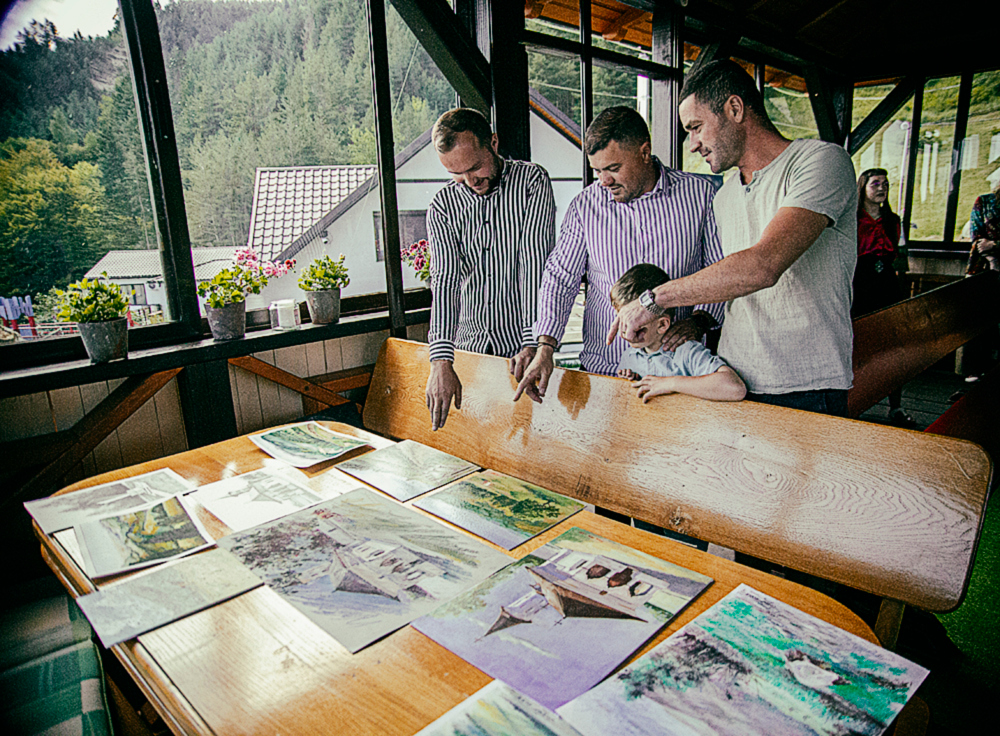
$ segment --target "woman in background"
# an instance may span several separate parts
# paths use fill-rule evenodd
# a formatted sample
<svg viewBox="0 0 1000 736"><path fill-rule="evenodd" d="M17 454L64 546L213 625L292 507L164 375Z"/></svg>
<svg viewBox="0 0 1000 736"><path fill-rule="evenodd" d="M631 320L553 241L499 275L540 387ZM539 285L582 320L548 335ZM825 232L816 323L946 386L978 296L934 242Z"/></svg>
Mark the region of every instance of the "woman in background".
<svg viewBox="0 0 1000 736"><path fill-rule="evenodd" d="M1000 238L1000 179L992 192L978 197L975 201L971 215L971 226L972 246L967 271L969 275L980 271L998 268L997 259L1000 253L997 248L997 243Z"/></svg>
<svg viewBox="0 0 1000 736"><path fill-rule="evenodd" d="M899 245L901 228L900 219L892 210L888 202L889 186L886 169L867 169L858 178L858 257L853 283L852 319L894 304L902 299L904 294L893 263L900 257ZM896 427L916 427L913 419L901 408L901 389L889 394L889 419Z"/></svg>

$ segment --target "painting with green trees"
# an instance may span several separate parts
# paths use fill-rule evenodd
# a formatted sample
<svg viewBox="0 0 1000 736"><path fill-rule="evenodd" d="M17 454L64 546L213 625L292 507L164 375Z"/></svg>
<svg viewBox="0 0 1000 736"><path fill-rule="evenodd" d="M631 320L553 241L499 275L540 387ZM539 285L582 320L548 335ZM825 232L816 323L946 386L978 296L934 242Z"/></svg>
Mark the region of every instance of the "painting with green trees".
<svg viewBox="0 0 1000 736"><path fill-rule="evenodd" d="M578 501L504 474L489 470L470 476L414 503L417 507L442 518L505 549L512 549L581 510L585 506Z"/></svg>

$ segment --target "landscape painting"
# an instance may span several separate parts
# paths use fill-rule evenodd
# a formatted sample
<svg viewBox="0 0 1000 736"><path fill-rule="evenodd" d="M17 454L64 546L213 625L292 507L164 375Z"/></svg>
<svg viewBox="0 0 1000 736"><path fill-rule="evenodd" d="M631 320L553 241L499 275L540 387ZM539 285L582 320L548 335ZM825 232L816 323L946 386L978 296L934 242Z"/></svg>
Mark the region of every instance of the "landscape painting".
<svg viewBox="0 0 1000 736"><path fill-rule="evenodd" d="M143 509L109 517L75 527L76 536L82 552L85 569L91 577L100 577L142 568L179 556L191 553L214 542L195 517L188 512L180 497L174 497Z"/></svg>
<svg viewBox="0 0 1000 736"><path fill-rule="evenodd" d="M590 692L561 708L559 713L582 733L595 736L616 732L738 736L875 735L883 733L929 672L892 653L751 588L743 584L646 655Z"/></svg>
<svg viewBox="0 0 1000 736"><path fill-rule="evenodd" d="M412 440L404 440L396 444L338 464L337 468L363 481L398 500L404 502L478 470L479 466Z"/></svg>
<svg viewBox="0 0 1000 736"><path fill-rule="evenodd" d="M187 497L197 501L232 530L238 531L276 519L320 502L325 499L300 482L289 476L294 472L304 479L298 471L280 472L273 469L264 468L228 478L201 487Z"/></svg>
<svg viewBox="0 0 1000 736"><path fill-rule="evenodd" d="M44 533L49 534L97 519L134 510L193 489L195 485L169 469L162 469L140 475L56 496L25 502L24 507L30 513Z"/></svg>
<svg viewBox="0 0 1000 736"><path fill-rule="evenodd" d="M472 590L443 605L414 623L415 628L494 678L501 679L550 710L587 691L646 642L713 581L709 578L574 527L539 549L497 573Z"/></svg>
<svg viewBox="0 0 1000 736"><path fill-rule="evenodd" d="M360 489L267 524L225 537L219 541L274 590L353 653L405 625L463 591L469 589L511 561L510 557L367 489Z"/></svg>
<svg viewBox="0 0 1000 736"><path fill-rule="evenodd" d="M494 680L419 732L415 736L580 736L579 732L554 713L499 680Z"/></svg>
<svg viewBox="0 0 1000 736"><path fill-rule="evenodd" d="M505 474L487 470L464 479L426 498L418 500L414 505L509 550L566 519L584 508L583 503Z"/></svg>
<svg viewBox="0 0 1000 736"><path fill-rule="evenodd" d="M76 600L105 647L110 647L234 597L263 584L261 580L225 550L211 549L122 580Z"/></svg>
<svg viewBox="0 0 1000 736"><path fill-rule="evenodd" d="M359 447L367 446L365 441L333 432L315 422L304 422L254 435L249 435L249 439L265 452L277 459L299 468L305 468L342 455Z"/></svg>

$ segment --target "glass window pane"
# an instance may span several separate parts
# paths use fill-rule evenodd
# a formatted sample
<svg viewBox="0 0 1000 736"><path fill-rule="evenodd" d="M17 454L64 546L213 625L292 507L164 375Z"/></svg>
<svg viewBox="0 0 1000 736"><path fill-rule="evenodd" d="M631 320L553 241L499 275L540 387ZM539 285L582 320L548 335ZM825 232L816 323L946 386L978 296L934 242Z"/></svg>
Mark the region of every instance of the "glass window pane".
<svg viewBox="0 0 1000 736"><path fill-rule="evenodd" d="M852 158L856 172L859 176L863 171L874 168L886 169L890 187L888 202L893 210L902 217L903 213L907 149L913 111L913 98L911 97L903 106Z"/></svg>
<svg viewBox="0 0 1000 736"><path fill-rule="evenodd" d="M605 109L614 106L624 106L638 111L649 124L650 80L642 75L616 67L608 67L595 62L593 66L593 84L594 112L595 116Z"/></svg>
<svg viewBox="0 0 1000 736"><path fill-rule="evenodd" d="M5 80L3 108L0 112L0 297L20 299L8 305L12 313L6 316L10 338L39 339L70 334L55 323L55 290L83 277L107 271L113 281L123 286L147 277L147 269L162 272L141 142L123 37L116 25L116 0L72 0L64 3L22 2L11 8L0 28L0 76ZM143 295L148 308L162 320L166 302L162 279L153 278ZM81 69L101 70L99 74L80 74Z"/></svg>
<svg viewBox="0 0 1000 736"><path fill-rule="evenodd" d="M157 10L184 184L186 208L199 283L229 263L235 250L248 244L264 261L297 259L297 273L320 255L344 253L351 278L345 296L385 291L384 268L376 259L369 200L379 201L374 165L376 153L366 17L362 3L319 4L268 2L248 3L172 3ZM418 57L395 23L389 23L389 49L400 80L408 73L422 80ZM277 298L304 299L295 273L271 280L260 295L248 296L247 308L261 308ZM403 124L416 126L433 113L400 96L397 102L408 106Z"/></svg>
<svg viewBox="0 0 1000 736"><path fill-rule="evenodd" d="M769 117L781 134L790 139L807 138L813 139L820 138L808 96L805 80L801 77L766 65L765 70L764 102Z"/></svg>
<svg viewBox="0 0 1000 736"><path fill-rule="evenodd" d="M970 113L962 153L959 198L954 235L955 240L971 240L968 228L972 207L977 197L994 189L1000 181L1000 70L973 75L973 82Z"/></svg>
<svg viewBox="0 0 1000 736"><path fill-rule="evenodd" d="M578 136L581 118L580 63L577 58L554 53L546 53L528 49L528 64L529 86L567 118L575 124Z"/></svg>
<svg viewBox="0 0 1000 736"><path fill-rule="evenodd" d="M860 83L855 85L853 93L852 124L852 130L856 128L884 99L895 87L895 84L878 84Z"/></svg>
<svg viewBox="0 0 1000 736"><path fill-rule="evenodd" d="M910 236L910 240L925 240L938 241L943 239L944 223L947 204L960 77L948 77L930 80L925 84L918 143Z"/></svg>

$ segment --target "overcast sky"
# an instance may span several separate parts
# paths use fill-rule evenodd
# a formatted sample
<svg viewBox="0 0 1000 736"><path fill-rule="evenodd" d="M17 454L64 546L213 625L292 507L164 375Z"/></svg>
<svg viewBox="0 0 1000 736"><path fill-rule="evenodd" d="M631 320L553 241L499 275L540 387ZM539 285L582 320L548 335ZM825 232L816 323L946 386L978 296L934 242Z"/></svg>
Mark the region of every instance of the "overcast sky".
<svg viewBox="0 0 1000 736"><path fill-rule="evenodd" d="M114 26L114 16L117 11L117 0L17 0L13 2L2 0L4 15L0 32L0 49L9 49L17 39L17 34L34 19L41 21L47 18L53 22L61 37L70 37L78 30L85 36L103 36Z"/></svg>

